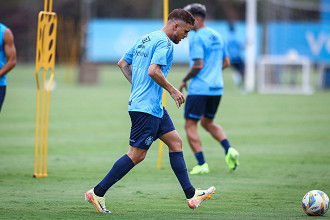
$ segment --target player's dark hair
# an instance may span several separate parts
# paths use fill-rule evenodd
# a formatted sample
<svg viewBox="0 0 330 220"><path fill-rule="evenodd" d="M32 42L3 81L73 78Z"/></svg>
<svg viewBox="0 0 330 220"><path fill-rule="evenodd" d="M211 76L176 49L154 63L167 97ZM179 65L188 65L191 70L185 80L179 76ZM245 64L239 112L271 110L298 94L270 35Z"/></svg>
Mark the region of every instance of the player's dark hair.
<svg viewBox="0 0 330 220"><path fill-rule="evenodd" d="M184 7L184 10L188 11L194 16L199 16L203 18L203 20L206 16L206 7L204 5L197 3L192 3L194 4L190 4Z"/></svg>
<svg viewBox="0 0 330 220"><path fill-rule="evenodd" d="M175 9L169 14L168 18L169 22L170 20L174 20L178 19L184 21L184 22L193 26L195 21L194 17L193 16L190 12L183 9Z"/></svg>

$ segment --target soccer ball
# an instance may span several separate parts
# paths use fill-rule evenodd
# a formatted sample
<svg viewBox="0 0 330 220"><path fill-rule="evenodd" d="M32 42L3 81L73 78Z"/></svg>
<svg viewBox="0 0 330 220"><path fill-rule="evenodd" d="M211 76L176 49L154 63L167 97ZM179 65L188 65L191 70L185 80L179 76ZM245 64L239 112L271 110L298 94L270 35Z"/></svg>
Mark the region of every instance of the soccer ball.
<svg viewBox="0 0 330 220"><path fill-rule="evenodd" d="M305 195L302 200L302 207L306 214L309 215L316 216L323 215L328 211L329 205L329 197L323 192L319 190L312 190Z"/></svg>

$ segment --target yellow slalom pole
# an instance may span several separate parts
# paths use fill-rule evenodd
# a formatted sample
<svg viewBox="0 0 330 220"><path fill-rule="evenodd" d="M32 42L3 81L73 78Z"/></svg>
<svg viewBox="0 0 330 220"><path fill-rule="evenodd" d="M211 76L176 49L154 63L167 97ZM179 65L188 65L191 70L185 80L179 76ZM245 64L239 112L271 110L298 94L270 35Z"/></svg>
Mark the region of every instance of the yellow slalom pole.
<svg viewBox="0 0 330 220"><path fill-rule="evenodd" d="M48 128L49 109L50 91L54 76L55 60L56 37L57 29L57 17L56 13L51 12L53 1L51 0L44 0L44 11L39 12L38 19L37 46L36 49L36 66L35 71L37 87L37 99L36 122L36 132L35 155L35 162L34 177L47 177L47 150ZM46 84L47 72L50 68L50 78L47 86ZM39 72L43 71L41 83L39 81ZM40 90L42 87L42 97L40 94ZM40 107L41 109L41 118L40 115Z"/></svg>
<svg viewBox="0 0 330 220"><path fill-rule="evenodd" d="M169 4L168 0L163 0L163 16L164 26L167 22L169 11ZM161 169L162 158L164 146L164 144L160 139L159 148L159 153L158 158L157 169ZM166 107L166 90L164 90L162 100L164 107Z"/></svg>
<svg viewBox="0 0 330 220"><path fill-rule="evenodd" d="M48 0L44 0L44 10L45 12L48 11Z"/></svg>
<svg viewBox="0 0 330 220"><path fill-rule="evenodd" d="M36 81L37 85L37 100L36 117L36 131L35 148L35 162L34 175L37 175L38 169L38 164L39 146L39 121L40 97L40 89L39 82L38 80ZM38 74L36 71L36 78L38 78Z"/></svg>
<svg viewBox="0 0 330 220"><path fill-rule="evenodd" d="M168 0L163 0L163 16L164 26L167 22L169 11L169 4Z"/></svg>

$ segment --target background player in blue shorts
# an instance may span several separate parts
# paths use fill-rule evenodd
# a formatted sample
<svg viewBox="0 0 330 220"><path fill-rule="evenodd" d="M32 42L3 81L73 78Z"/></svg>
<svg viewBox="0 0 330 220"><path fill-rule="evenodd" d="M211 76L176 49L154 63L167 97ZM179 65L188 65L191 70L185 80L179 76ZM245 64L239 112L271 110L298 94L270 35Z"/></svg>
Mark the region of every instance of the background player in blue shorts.
<svg viewBox="0 0 330 220"><path fill-rule="evenodd" d="M152 142L158 138L162 140L169 148L169 156L171 166L186 196L189 207L193 209L198 207L201 202L211 197L215 190L215 187L211 187L207 190L203 190L195 189L191 184L188 175L182 151L182 141L162 103L163 88L167 90L176 103L178 108L185 102L184 95L165 79L171 67L173 56L173 43L178 44L182 39L186 38L194 23L194 18L190 13L182 9L177 9L169 13L168 22L161 30L153 32L141 38L137 42L124 56L118 63L119 66L124 75L132 85L131 90L131 94L128 105L128 109L132 124L130 136L130 147L128 153L116 161L112 168L100 183L92 189L86 192L85 198L94 205L98 212L106 213L110 213L105 206L105 198L104 196L108 189L125 175L136 165L144 159Z"/></svg>
<svg viewBox="0 0 330 220"><path fill-rule="evenodd" d="M0 24L0 113L5 96L7 83L7 74L10 70L14 68L16 64L16 50L14 42L14 37L10 29L1 23Z"/></svg>
<svg viewBox="0 0 330 220"><path fill-rule="evenodd" d="M184 9L192 13L195 18L195 24L192 28L195 32L192 38L189 39L190 61L190 69L181 82L179 88L180 91L187 87L186 82L190 80L188 95L185 106L185 128L188 140L198 162L198 165L193 168L190 174L201 174L210 172L208 165L205 161L202 149L201 141L197 131L197 124L200 119L201 125L223 146L226 156L226 162L230 171L235 170L239 164L238 159L239 154L235 149L231 147L221 126L214 123L214 118L223 93L223 87L222 70L230 65L230 63L224 40L219 33L205 25L204 21L206 14L206 9L204 5L195 3L186 6Z"/></svg>
<svg viewBox="0 0 330 220"><path fill-rule="evenodd" d="M242 57L242 51L243 51L245 47L244 43L240 41L237 34L235 30L235 27L233 22L228 22L229 28L229 33L227 41L227 45L230 59L230 63L232 67L236 70L234 73L233 77L234 81L237 85L239 88L241 93L243 94L247 93L245 91L244 83L245 73L245 65L244 60Z"/></svg>

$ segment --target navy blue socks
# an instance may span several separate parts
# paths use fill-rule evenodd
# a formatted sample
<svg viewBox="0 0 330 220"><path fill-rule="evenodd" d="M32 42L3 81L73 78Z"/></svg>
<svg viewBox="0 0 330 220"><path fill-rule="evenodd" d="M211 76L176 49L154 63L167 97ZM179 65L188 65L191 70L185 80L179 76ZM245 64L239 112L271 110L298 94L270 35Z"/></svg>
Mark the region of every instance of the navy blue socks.
<svg viewBox="0 0 330 220"><path fill-rule="evenodd" d="M172 169L181 185L182 189L183 189L187 199L189 199L193 197L195 193L195 189L194 188L191 184L189 179L185 162L183 156L183 152L170 152L169 155L170 162Z"/></svg>
<svg viewBox="0 0 330 220"><path fill-rule="evenodd" d="M205 162L204 155L203 157L203 153L202 151L197 153L196 152L195 156L198 161L198 165L203 165ZM225 139L220 142L220 143L224 149L225 150L225 154L229 153L228 152L228 149L231 147L229 141L226 139Z"/></svg>
<svg viewBox="0 0 330 220"><path fill-rule="evenodd" d="M220 143L223 147L225 151L225 154L227 154L229 148L231 147L228 140L226 139L222 140Z"/></svg>
<svg viewBox="0 0 330 220"><path fill-rule="evenodd" d="M198 161L198 165L203 165L205 162L202 150L201 152L196 153L195 156Z"/></svg>
<svg viewBox="0 0 330 220"><path fill-rule="evenodd" d="M94 188L94 193L98 196L99 196L103 197L107 190L114 184L127 174L135 165L131 159L129 158L127 154L126 154L116 161L112 168L109 172L99 184L95 187Z"/></svg>
<svg viewBox="0 0 330 220"><path fill-rule="evenodd" d="M110 171L98 185L94 187L94 193L98 196L103 197L108 189L119 180L124 176L135 166L132 160L125 154L124 156L117 160ZM175 174L185 194L187 199L189 199L193 197L195 193L195 188L191 184L188 175L187 170L183 156L183 152L170 152L169 155L171 167Z"/></svg>
<svg viewBox="0 0 330 220"><path fill-rule="evenodd" d="M190 187L185 190L184 191L185 194L187 199L188 199L192 198L195 194L195 188L191 186L192 187Z"/></svg>

